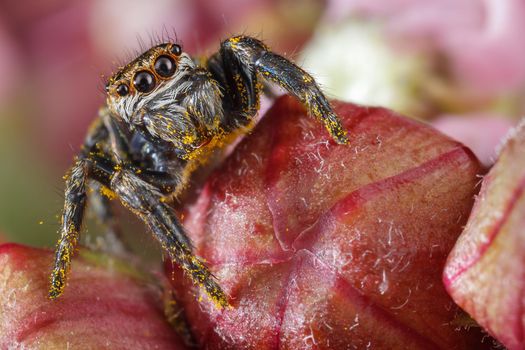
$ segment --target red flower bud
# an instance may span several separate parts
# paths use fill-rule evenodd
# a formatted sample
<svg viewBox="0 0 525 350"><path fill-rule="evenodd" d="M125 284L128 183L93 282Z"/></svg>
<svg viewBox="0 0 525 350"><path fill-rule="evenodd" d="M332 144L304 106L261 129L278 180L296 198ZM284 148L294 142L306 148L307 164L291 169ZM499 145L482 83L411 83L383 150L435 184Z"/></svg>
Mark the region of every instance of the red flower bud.
<svg viewBox="0 0 525 350"><path fill-rule="evenodd" d="M480 169L478 162L468 149L424 125L401 117L388 110L336 103L336 111L349 132L349 146L336 145L319 123L306 116L303 108L293 99L285 97L278 101L252 134L241 143L218 171L212 176L186 220L186 226L193 239L198 255L204 258L231 299L231 309L217 310L209 300L180 276L180 270L170 268L175 287L182 299L187 317L197 338L210 349L302 349L311 348L334 349L350 348L399 349L465 349L480 348L479 338L456 325L459 310L447 294L440 280L445 260L470 212ZM200 296L203 302L194 302Z"/></svg>

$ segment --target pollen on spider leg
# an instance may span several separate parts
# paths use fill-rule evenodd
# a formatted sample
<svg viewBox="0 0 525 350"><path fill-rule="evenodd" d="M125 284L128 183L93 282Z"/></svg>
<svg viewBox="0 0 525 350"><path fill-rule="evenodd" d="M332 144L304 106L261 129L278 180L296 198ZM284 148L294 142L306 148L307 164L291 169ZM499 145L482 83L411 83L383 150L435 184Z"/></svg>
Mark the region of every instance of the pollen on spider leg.
<svg viewBox="0 0 525 350"><path fill-rule="evenodd" d="M68 230L68 237L70 243L65 243L69 246L63 252L59 259L60 263L60 267L55 267L51 276L50 281L49 297L52 299L59 297L63 292L65 288L66 277L70 269L71 255L73 251L73 247L76 243L76 237L74 231L74 227L70 227ZM62 239L58 240L57 245L62 244Z"/></svg>
<svg viewBox="0 0 525 350"><path fill-rule="evenodd" d="M227 297L215 281L212 274L200 259L195 256L184 246L181 252L172 252L180 258L176 259L183 262L181 265L182 269L191 276L191 278L196 285L206 293L217 309L229 308L233 307L228 303ZM183 263L188 262L190 263Z"/></svg>
<svg viewBox="0 0 525 350"><path fill-rule="evenodd" d="M310 75L306 74L304 74L302 78L303 80L303 82L308 83L312 83L314 81L312 77Z"/></svg>
<svg viewBox="0 0 525 350"><path fill-rule="evenodd" d="M110 200L114 200L117 196L116 193L107 187L105 186L100 186L100 194L104 196Z"/></svg>

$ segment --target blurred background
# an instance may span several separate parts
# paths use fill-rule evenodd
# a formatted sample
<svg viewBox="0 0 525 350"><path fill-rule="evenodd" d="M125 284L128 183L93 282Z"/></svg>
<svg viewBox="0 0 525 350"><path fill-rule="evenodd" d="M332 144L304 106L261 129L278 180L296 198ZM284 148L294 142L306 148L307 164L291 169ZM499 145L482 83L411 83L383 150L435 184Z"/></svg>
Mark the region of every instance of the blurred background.
<svg viewBox="0 0 525 350"><path fill-rule="evenodd" d="M63 202L63 176L80 145L87 127L104 100L104 79L122 62L132 58L143 41L147 46L159 36L176 37L186 51L196 55L213 53L221 40L233 34L243 33L261 38L276 51L293 59L313 74L330 97L363 104L386 106L410 117L426 121L472 148L486 167L490 167L496 156L495 150L508 129L517 123L525 111L525 42L522 38L525 28L525 2L520 0L173 0L0 0L0 236L5 240L41 246L52 246L56 240L59 217ZM126 215L125 223L126 239L142 246L153 247L154 243L135 220ZM95 223L88 222L86 238L93 243L93 234L99 231Z"/></svg>

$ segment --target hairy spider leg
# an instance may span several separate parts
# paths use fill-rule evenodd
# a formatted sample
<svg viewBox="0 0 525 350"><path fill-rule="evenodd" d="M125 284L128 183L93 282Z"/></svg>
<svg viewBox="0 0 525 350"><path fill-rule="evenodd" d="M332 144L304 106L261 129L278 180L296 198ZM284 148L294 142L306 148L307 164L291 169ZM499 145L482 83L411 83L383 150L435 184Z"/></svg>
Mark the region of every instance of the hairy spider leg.
<svg viewBox="0 0 525 350"><path fill-rule="evenodd" d="M205 291L217 307L221 308L229 306L227 297L203 262L193 255L191 244L182 226L179 222L172 208L161 201L162 194L154 187L127 170L124 169L114 174L111 181L111 187L116 193L122 204L128 208L144 221L161 245L163 249L184 271L190 275L191 279Z"/></svg>
<svg viewBox="0 0 525 350"><path fill-rule="evenodd" d="M53 299L61 295L64 289L67 276L70 269L71 260L78 242L87 197L86 192L86 183L88 176L88 165L85 159L78 159L70 170L66 183L65 196L65 201L62 218L61 217L60 235L55 254L55 261L51 277L50 284L49 297Z"/></svg>
<svg viewBox="0 0 525 350"><path fill-rule="evenodd" d="M348 144L347 134L339 119L332 109L328 101L312 77L302 69L287 59L270 51L261 41L250 37L242 36L236 36L222 42L220 52L222 59L222 73L217 67L218 58L214 58L208 65L218 80L223 82L232 97L230 104L234 106L239 106L246 115L253 116L258 108L258 97L262 87L257 78L257 74L268 80L278 84L301 101L309 113L321 120L332 137L338 144Z"/></svg>
<svg viewBox="0 0 525 350"><path fill-rule="evenodd" d="M59 233L60 237L55 250L55 259L51 275L50 282L49 297L52 299L56 298L62 294L65 287L66 280L70 269L71 259L74 254L79 238L85 210L87 198L87 183L89 179L89 163L86 158L89 151L93 150L99 143L106 139L108 135L101 119L97 118L88 131L80 154L66 176L65 200Z"/></svg>

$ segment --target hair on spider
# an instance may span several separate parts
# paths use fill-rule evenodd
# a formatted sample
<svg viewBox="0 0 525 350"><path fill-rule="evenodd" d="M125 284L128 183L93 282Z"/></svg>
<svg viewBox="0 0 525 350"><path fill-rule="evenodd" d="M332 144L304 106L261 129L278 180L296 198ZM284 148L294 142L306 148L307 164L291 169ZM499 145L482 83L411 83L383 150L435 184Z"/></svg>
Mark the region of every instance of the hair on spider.
<svg viewBox="0 0 525 350"><path fill-rule="evenodd" d="M145 43L140 33L136 33L136 40L138 44L138 48L140 52L143 52L147 50L148 48ZM151 45L150 46L151 48Z"/></svg>
<svg viewBox="0 0 525 350"><path fill-rule="evenodd" d="M162 25L162 29L155 31L155 30L148 32L149 43L149 47L144 46L140 48L142 50L135 55L136 57L145 51L150 48L167 42L175 44L182 46L182 42L180 41L174 28L171 29L171 34L166 25ZM143 45L145 43L142 41Z"/></svg>
<svg viewBox="0 0 525 350"><path fill-rule="evenodd" d="M160 36L159 37L158 31L154 40L157 40L150 42L151 46L154 46L160 44L160 43L169 42L178 44L182 46L182 42L179 39L176 31L174 27L171 27L171 30L168 30L167 26L164 24L162 28Z"/></svg>
<svg viewBox="0 0 525 350"><path fill-rule="evenodd" d="M92 186L102 187L106 195L117 199L146 225L171 260L179 265L185 273L208 297L218 308L229 307L228 297L204 262L193 253L192 244L171 204L180 198L192 180L192 176L218 150L232 144L240 135L248 133L256 123L263 83L273 83L283 88L300 101L310 114L323 124L334 142L345 145L348 141L345 129L316 82L307 72L286 58L273 52L259 39L244 35L233 36L222 41L219 49L206 60L198 60L183 51L176 40L162 35L151 36L152 47L136 55L129 63L121 65L118 71L108 80L110 87L97 117L88 130L84 143L66 178L64 206L48 297L55 299L63 293L73 253L78 242L85 210L89 197L105 195ZM104 202L102 222L107 217L114 221L110 205ZM137 43L143 47L144 43L141 38ZM159 45L159 39L169 43Z"/></svg>

